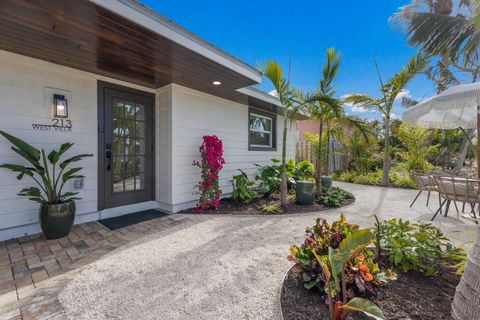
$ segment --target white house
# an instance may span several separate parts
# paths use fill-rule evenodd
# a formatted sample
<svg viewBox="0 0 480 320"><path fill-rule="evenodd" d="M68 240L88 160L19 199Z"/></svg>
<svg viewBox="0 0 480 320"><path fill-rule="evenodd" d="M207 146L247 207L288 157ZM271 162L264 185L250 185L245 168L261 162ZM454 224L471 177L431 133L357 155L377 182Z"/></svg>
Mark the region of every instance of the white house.
<svg viewBox="0 0 480 320"><path fill-rule="evenodd" d="M199 159L198 148L204 135L215 134L223 141L226 164L221 173L221 188L225 194L231 191L231 178L240 168L253 175L255 171L253 163L268 164L271 158L280 158L282 120L279 99L249 87L262 81L258 71L167 20L133 0L5 0L0 2L0 128L48 152L65 142L75 142L70 154L91 153L96 156L80 162L86 177L83 183L72 183L69 188L80 193L75 224L152 208L173 212L195 206L197 197L192 186L199 180L199 169L192 166L192 161ZM16 175L5 169L0 169L0 240L39 232L38 204L16 195L19 190L33 184L29 179L17 180ZM0 138L0 163L21 163L19 157L10 150L10 143ZM64 118L55 117L54 95L66 98L68 115ZM291 124L288 136L288 158L294 158L296 135L295 124ZM250 121L260 118L266 124L262 130L249 126Z"/></svg>

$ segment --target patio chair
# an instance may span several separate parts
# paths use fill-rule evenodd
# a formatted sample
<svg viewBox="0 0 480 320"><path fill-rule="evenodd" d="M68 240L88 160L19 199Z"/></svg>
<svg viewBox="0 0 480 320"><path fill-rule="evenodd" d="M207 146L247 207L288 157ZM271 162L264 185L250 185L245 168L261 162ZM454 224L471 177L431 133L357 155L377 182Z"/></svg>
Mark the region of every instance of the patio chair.
<svg viewBox="0 0 480 320"><path fill-rule="evenodd" d="M422 171L413 171L412 176L417 188L419 191L418 193L411 204L410 207L412 207L420 195L423 191L428 191L426 206L430 205L429 204L430 196L432 191L437 192L438 190L436 185L435 182L430 179L430 174L426 172Z"/></svg>
<svg viewBox="0 0 480 320"><path fill-rule="evenodd" d="M464 204L470 204L472 214L476 219L475 208L476 204L480 203L480 180L476 179L455 177L453 176L448 177L442 176L433 176L433 178L436 182L440 196L443 200L441 203L439 208L431 219L433 221L440 211L441 212L444 205L446 204L445 213L445 217L447 216L451 201L457 202L461 202Z"/></svg>

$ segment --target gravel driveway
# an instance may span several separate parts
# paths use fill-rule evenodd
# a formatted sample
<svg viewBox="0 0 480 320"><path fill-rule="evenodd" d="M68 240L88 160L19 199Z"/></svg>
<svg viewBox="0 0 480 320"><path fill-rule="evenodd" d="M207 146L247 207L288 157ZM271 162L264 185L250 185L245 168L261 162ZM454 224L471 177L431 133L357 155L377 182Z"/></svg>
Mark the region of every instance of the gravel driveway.
<svg viewBox="0 0 480 320"><path fill-rule="evenodd" d="M279 293L284 275L291 265L286 259L290 244L302 242L304 227L313 224L317 217L324 217L330 220L337 218L341 212L345 212L349 220L367 227L373 223L372 213L376 213L382 218L400 217L412 220L428 220L436 208L434 200L429 209L425 205L425 198L420 197L413 209L408 207L417 191L337 183L335 184L354 193L357 201L349 207L316 213L272 216L229 216L201 215L189 216L193 221L142 239L115 251L85 268L59 295L59 299L69 319L165 319L280 319ZM474 240L475 228L472 224L456 218L454 209L448 218L438 217L435 223L458 244Z"/></svg>

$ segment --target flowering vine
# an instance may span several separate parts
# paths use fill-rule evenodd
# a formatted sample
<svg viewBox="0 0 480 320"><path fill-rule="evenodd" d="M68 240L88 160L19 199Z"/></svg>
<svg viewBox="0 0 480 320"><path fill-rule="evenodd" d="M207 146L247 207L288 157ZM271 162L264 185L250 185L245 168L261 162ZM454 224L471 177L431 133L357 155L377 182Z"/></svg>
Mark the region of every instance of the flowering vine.
<svg viewBox="0 0 480 320"><path fill-rule="evenodd" d="M200 199L194 211L196 213L203 213L218 209L220 205L220 197L222 193L219 187L219 173L225 162L223 156L223 148L222 141L215 135L203 136L203 142L199 149L201 157L201 161L193 161L192 165L201 168L201 181L196 186L200 194Z"/></svg>

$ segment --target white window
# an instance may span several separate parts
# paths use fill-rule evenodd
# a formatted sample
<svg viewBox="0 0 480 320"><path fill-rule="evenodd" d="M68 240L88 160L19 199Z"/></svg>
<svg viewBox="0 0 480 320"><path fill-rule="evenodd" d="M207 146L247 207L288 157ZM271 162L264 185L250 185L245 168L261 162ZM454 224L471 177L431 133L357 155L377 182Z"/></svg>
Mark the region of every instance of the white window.
<svg viewBox="0 0 480 320"><path fill-rule="evenodd" d="M274 132L274 122L275 118L255 113L250 113L249 118L249 148L264 148L271 149L275 147L274 140L275 139Z"/></svg>

